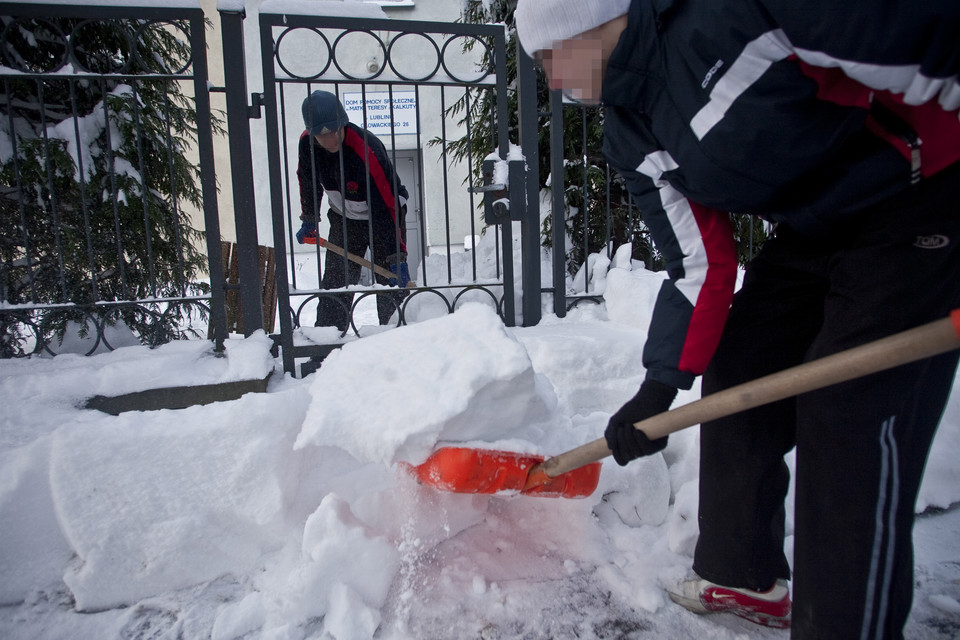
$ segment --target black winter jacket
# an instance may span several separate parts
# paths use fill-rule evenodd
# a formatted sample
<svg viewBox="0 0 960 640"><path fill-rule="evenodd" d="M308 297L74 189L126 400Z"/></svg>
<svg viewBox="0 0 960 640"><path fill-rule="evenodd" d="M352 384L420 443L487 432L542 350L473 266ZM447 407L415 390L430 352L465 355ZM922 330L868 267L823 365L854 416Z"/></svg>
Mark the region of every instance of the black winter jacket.
<svg viewBox="0 0 960 640"><path fill-rule="evenodd" d="M344 139L341 146L342 153L329 153L305 130L301 135L298 148L298 175L302 220L320 219L319 204L325 192L332 212L357 220L372 219L376 233L387 234L391 229L400 231L401 249L405 252L405 202L409 196L406 188L401 184L383 143L371 133L360 127L348 123L344 129Z"/></svg>
<svg viewBox="0 0 960 640"><path fill-rule="evenodd" d="M857 225L857 213L960 160L960 4L955 0L900 2L798 3L791 0L633 0L626 29L612 55L604 79L602 99L606 109L604 153L623 177L666 261L669 275L657 300L644 357L648 377L687 389L708 364L719 340L733 294L737 263L728 212L759 215L815 238Z"/></svg>

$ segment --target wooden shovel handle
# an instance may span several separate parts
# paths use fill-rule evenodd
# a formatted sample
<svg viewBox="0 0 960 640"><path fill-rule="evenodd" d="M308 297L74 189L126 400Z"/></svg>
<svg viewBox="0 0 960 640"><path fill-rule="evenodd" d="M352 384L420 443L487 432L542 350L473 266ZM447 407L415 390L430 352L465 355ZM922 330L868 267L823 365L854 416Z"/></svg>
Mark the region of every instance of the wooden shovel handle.
<svg viewBox="0 0 960 640"><path fill-rule="evenodd" d="M710 395L637 423L633 425L653 440L685 428L789 397L857 378L960 348L960 309L956 309L946 318L810 362L805 363ZM552 478L612 454L603 437L547 460L531 470L531 477L538 470Z"/></svg>
<svg viewBox="0 0 960 640"><path fill-rule="evenodd" d="M388 279L398 279L398 275L389 270L366 259L348 251L337 245L332 243L325 239L318 236L316 239L316 243L337 255L344 256L355 263L372 270L377 274ZM407 284L407 288L416 286L415 282L411 281Z"/></svg>

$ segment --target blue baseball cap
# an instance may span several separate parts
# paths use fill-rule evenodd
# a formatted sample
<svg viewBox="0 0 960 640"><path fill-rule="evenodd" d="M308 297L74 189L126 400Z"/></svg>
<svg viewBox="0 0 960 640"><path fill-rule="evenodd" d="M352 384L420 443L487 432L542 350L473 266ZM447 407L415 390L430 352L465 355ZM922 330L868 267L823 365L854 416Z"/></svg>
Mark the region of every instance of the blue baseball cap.
<svg viewBox="0 0 960 640"><path fill-rule="evenodd" d="M317 90L310 94L302 103L302 113L305 126L311 135L317 135L337 131L349 122L347 114L336 95L327 91Z"/></svg>

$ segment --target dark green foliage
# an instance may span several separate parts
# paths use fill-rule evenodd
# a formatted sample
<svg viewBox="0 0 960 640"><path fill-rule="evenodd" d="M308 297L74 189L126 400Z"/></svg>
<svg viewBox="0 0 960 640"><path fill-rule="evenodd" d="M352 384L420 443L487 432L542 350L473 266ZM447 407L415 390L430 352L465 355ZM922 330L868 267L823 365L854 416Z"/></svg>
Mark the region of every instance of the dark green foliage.
<svg viewBox="0 0 960 640"><path fill-rule="evenodd" d="M631 206L623 181L616 175L608 176L607 165L600 152L602 141L603 114L601 109L565 106L563 110L565 165L563 179L566 208L564 218L568 243L566 261L569 272L574 273L585 260L585 255L609 248L611 255L620 244L633 240L633 257L653 267L658 265L658 257L635 207ZM490 116L495 110L495 96L487 89L478 96L471 96L470 131L466 137L450 143L449 150L458 158L465 157L466 149L471 148L475 177L479 181L481 160L496 149L496 120ZM508 0L495 0L491 3L474 0L468 0L464 14L464 21L474 23L504 22L512 27L515 2ZM550 176L551 113L543 111L538 114L539 171L541 188L547 188L548 183L557 184ZM507 44L507 79L509 86L514 86L516 78L516 32L511 27ZM519 140L516 92L509 92L508 103L510 141ZM538 72L537 99L542 108L550 103L549 89L542 73ZM551 247L553 216L544 218L542 229L542 244ZM465 100L460 100L449 112L455 115L466 114ZM483 62L490 63L486 55ZM608 207L611 218L607 219Z"/></svg>
<svg viewBox="0 0 960 640"><path fill-rule="evenodd" d="M734 233L737 243L737 250L738 260L741 265L745 264L758 252L761 245L771 234L771 224L755 216L741 215L732 215L731 219L734 229Z"/></svg>
<svg viewBox="0 0 960 640"><path fill-rule="evenodd" d="M197 143L196 112L182 85L191 77L176 78L190 59L187 24L152 24L140 21L95 20L87 22L75 19L24 20L8 31L5 65L35 73L59 72L55 75L4 78L0 95L0 135L8 141L11 153L0 158L0 300L10 304L29 305L70 304L88 308L99 303L101 312L109 324L122 320L147 343L183 336L180 321L190 311L183 302L168 302L151 314L132 305L116 305L115 310L102 313L105 302L186 297L204 294L210 287L197 281L206 267L202 232L192 228L185 205L201 209L199 169L184 156ZM62 336L67 320L81 318L78 312L63 312L44 321L43 334ZM21 340L19 324L0 319L0 341L10 346ZM66 38L72 39L75 57L67 57ZM9 16L2 16L4 27L13 21ZM214 130L220 130L219 119L213 118Z"/></svg>
<svg viewBox="0 0 960 640"><path fill-rule="evenodd" d="M632 258L641 261L649 268L655 270L662 268L661 260L640 217L640 212L633 204L622 178L609 168L601 152L603 137L603 111L598 107L564 106L564 149L565 167L564 174L566 213L566 232L572 244L567 253L567 266L572 274L589 254L608 249L611 256L619 246L626 242L632 242ZM551 219L544 220L544 233L549 239Z"/></svg>
<svg viewBox="0 0 960 640"><path fill-rule="evenodd" d="M563 109L564 150L565 165L563 179L566 210L564 218L568 240L567 261L568 272L574 273L590 253L608 250L610 255L625 242L632 242L632 257L654 270L663 269L662 261L636 208L632 203L622 178L609 168L602 155L603 108L566 105ZM481 161L496 148L496 120L489 115L495 112L495 97L486 89L478 96L470 96L470 129L466 137L449 143L448 148L457 158L466 158L466 149L471 149L475 179L479 182ZM471 23L506 23L510 28L507 49L507 84L514 86L516 78L516 39L513 21L514 0L467 0L463 21ZM745 263L766 237L761 222L754 220L752 240L750 234L750 219L734 215L740 263ZM538 115L539 149L541 188L560 183L550 177L550 114L542 110ZM508 95L510 119L509 128L510 141L519 140L516 92ZM538 103L543 110L550 104L548 85L542 72L538 71ZM542 231L543 246L551 246L553 216L544 219ZM461 100L451 108L450 114L467 116L465 101Z"/></svg>

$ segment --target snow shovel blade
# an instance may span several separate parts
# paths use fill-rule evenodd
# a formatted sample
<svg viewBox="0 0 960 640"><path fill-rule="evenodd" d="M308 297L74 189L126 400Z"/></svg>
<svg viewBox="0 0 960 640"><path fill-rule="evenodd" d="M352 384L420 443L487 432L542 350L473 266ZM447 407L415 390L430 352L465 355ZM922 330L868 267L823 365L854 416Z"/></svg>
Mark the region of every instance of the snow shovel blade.
<svg viewBox="0 0 960 640"><path fill-rule="evenodd" d="M410 467L411 472L423 484L448 492L482 494L514 493L542 497L582 498L592 494L598 485L601 466L599 462L583 466L568 472L531 483L530 470L546 460L543 456L502 451L476 449L461 447L443 447L436 451L422 464Z"/></svg>

